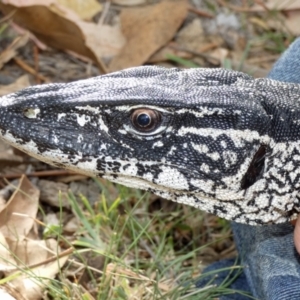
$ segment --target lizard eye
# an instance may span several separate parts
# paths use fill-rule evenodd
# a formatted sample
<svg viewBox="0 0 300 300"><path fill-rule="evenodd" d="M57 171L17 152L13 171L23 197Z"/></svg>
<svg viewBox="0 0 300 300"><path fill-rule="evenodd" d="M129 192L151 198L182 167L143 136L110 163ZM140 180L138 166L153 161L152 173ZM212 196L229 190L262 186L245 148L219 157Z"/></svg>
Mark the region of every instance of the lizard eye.
<svg viewBox="0 0 300 300"><path fill-rule="evenodd" d="M131 115L131 122L135 129L142 132L149 132L157 128L158 124L159 126L161 122L161 113L155 110L146 108L141 108L134 110Z"/></svg>

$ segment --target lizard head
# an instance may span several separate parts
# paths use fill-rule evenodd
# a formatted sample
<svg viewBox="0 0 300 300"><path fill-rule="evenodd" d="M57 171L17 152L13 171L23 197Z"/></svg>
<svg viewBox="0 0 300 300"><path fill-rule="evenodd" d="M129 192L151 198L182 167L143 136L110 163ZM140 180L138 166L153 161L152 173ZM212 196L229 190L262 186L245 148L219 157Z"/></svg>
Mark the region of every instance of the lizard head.
<svg viewBox="0 0 300 300"><path fill-rule="evenodd" d="M153 67L139 67L68 84L51 84L31 87L16 93L2 97L0 107L0 133L2 138L12 145L45 162L94 176L101 176L115 182L136 188L144 189L168 199L194 206L228 219L251 224L285 221L288 216L270 209L266 196L258 201L256 199L261 191L265 191L265 174L267 170L271 139L269 135L272 120L262 104L262 96L252 83L255 79L242 73L217 69L196 69L184 70Z"/></svg>

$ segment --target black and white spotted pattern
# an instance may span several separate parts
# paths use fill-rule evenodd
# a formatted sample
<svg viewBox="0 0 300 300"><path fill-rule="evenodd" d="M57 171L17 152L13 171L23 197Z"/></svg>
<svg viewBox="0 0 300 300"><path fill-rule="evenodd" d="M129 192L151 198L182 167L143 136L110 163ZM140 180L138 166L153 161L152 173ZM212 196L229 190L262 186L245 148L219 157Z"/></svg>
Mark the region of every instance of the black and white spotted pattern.
<svg viewBox="0 0 300 300"><path fill-rule="evenodd" d="M100 176L131 187L148 190L167 199L187 204L218 215L227 219L249 224L279 223L295 218L300 208L298 191L300 183L300 86L266 79L255 79L242 73L218 69L196 69L184 70L155 67L138 67L99 77L67 84L51 84L31 87L0 98L0 135L6 142L45 162L94 176ZM160 125L151 132L143 134L134 128L130 117L133 111L142 108L158 111L162 117Z"/></svg>

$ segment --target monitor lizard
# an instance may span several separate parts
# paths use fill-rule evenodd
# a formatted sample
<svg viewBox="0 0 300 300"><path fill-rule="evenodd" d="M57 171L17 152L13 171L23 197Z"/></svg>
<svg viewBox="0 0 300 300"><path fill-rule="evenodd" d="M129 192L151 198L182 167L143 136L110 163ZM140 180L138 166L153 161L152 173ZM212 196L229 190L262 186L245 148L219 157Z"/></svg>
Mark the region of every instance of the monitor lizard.
<svg viewBox="0 0 300 300"><path fill-rule="evenodd" d="M197 68L184 70L175 68L168 69L154 66L144 66L70 83L58 83L33 86L0 98L0 136L4 141L41 160L55 166L69 169L93 176L99 176L127 186L146 190L167 199L190 205L230 220L253 225L285 222L296 218L300 207L298 190L300 186L300 85L265 79L255 79L243 73L229 70Z"/></svg>

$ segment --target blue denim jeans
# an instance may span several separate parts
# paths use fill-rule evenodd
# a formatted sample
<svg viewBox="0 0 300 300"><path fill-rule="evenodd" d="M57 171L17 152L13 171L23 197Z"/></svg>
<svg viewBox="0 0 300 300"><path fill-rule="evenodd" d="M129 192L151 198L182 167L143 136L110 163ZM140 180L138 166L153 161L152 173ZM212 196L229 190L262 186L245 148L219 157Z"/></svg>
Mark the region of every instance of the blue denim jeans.
<svg viewBox="0 0 300 300"><path fill-rule="evenodd" d="M240 264L244 267L242 272L232 283L230 287L236 290L243 290L250 293L254 297L261 300L295 300L300 299L300 257L295 249L293 239L293 226L288 223L276 225L254 226L232 223L232 227L237 248L239 255ZM298 38L284 53L274 66L268 76L269 78L287 82L300 83L300 38ZM225 267L229 268L235 264L236 260L223 260L209 266L204 272L207 272L220 269ZM220 300L239 300L254 299L237 293L219 297ZM213 280L216 285L220 284L225 277L229 275L230 271L223 271ZM197 287L202 287L209 279L197 281Z"/></svg>

